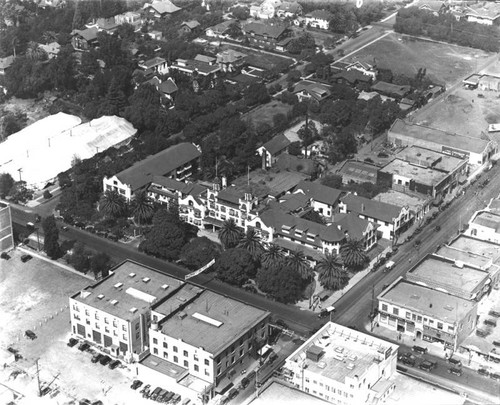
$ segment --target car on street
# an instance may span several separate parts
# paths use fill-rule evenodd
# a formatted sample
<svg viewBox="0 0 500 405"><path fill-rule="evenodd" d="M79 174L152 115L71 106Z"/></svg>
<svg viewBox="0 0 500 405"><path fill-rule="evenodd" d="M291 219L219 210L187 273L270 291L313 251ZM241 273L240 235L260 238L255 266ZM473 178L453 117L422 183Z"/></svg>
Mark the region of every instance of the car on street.
<svg viewBox="0 0 500 405"><path fill-rule="evenodd" d="M134 380L130 387L131 388L134 390L138 389L139 387L143 385L142 381L138 380ZM157 387L157 393L162 389L159 387ZM156 389L155 390L156 392Z"/></svg>
<svg viewBox="0 0 500 405"><path fill-rule="evenodd" d="M447 361L455 367L461 367L462 365L461 361L457 359L450 357Z"/></svg>
<svg viewBox="0 0 500 405"><path fill-rule="evenodd" d="M32 256L28 254L25 254L21 256L21 261L24 263L32 259L33 258Z"/></svg>
<svg viewBox="0 0 500 405"><path fill-rule="evenodd" d="M489 377L490 373L488 370L480 368L479 370L478 368L478 374L483 375L481 376Z"/></svg>
<svg viewBox="0 0 500 405"><path fill-rule="evenodd" d="M430 372L435 368L436 368L437 364L436 362L428 361L430 360L426 360L420 364L419 367L421 369L425 371Z"/></svg>
<svg viewBox="0 0 500 405"><path fill-rule="evenodd" d="M158 396L162 390L161 387L156 387L151 394L149 398L154 401L155 401ZM133 389L137 389L133 387L135 380L131 387Z"/></svg>
<svg viewBox="0 0 500 405"><path fill-rule="evenodd" d="M104 366L108 365L112 360L110 356L104 355L99 359L99 363Z"/></svg>
<svg viewBox="0 0 500 405"><path fill-rule="evenodd" d="M412 347L412 351L413 351L419 354L426 354L428 350L427 348L415 345L415 346Z"/></svg>
<svg viewBox="0 0 500 405"><path fill-rule="evenodd" d="M239 392L236 388L232 388L228 393L228 397L230 401L231 400L235 398L239 393Z"/></svg>
<svg viewBox="0 0 500 405"><path fill-rule="evenodd" d="M245 377L241 381L241 385L242 389L245 389L250 383L249 379Z"/></svg>
<svg viewBox="0 0 500 405"><path fill-rule="evenodd" d="M91 361L92 363L96 363L100 361L100 359L104 356L100 353L97 353L92 356Z"/></svg>
<svg viewBox="0 0 500 405"><path fill-rule="evenodd" d="M74 338L70 338L67 344L68 347L73 347L78 344L78 340Z"/></svg>
<svg viewBox="0 0 500 405"><path fill-rule="evenodd" d="M150 391L148 390L152 387L151 386L150 384L146 384L140 391L141 394L143 394L148 391Z"/></svg>
<svg viewBox="0 0 500 405"><path fill-rule="evenodd" d="M121 367L121 362L119 360L115 360L110 363L109 363L108 367L113 370L119 367L120 365Z"/></svg>
<svg viewBox="0 0 500 405"><path fill-rule="evenodd" d="M498 381L500 381L500 374L498 373L491 373L490 376L491 379Z"/></svg>
<svg viewBox="0 0 500 405"><path fill-rule="evenodd" d="M413 354L409 353L402 353L398 356L398 360L404 364L410 366L414 367L416 362L416 358Z"/></svg>
<svg viewBox="0 0 500 405"><path fill-rule="evenodd" d="M37 336L34 332L30 330L26 330L25 333L25 337L31 340L33 340L37 338Z"/></svg>
<svg viewBox="0 0 500 405"><path fill-rule="evenodd" d="M453 367L448 369L448 373L453 374L459 376L461 376L463 374L463 370L460 368Z"/></svg>
<svg viewBox="0 0 500 405"><path fill-rule="evenodd" d="M1 259L8 260L10 259L10 257L6 252L2 252L0 256Z"/></svg>
<svg viewBox="0 0 500 405"><path fill-rule="evenodd" d="M90 347L89 343L83 342L79 345L78 350L84 352L82 351L87 351Z"/></svg>
<svg viewBox="0 0 500 405"><path fill-rule="evenodd" d="M256 371L252 370L253 371L249 372L246 378L248 378L250 380L256 376Z"/></svg>

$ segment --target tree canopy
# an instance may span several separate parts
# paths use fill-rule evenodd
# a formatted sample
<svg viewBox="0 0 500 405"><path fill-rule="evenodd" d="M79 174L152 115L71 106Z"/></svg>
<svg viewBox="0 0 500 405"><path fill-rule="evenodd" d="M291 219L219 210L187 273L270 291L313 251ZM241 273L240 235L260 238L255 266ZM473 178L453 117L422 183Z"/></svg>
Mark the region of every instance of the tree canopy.
<svg viewBox="0 0 500 405"><path fill-rule="evenodd" d="M254 277L256 272L256 265L250 253L244 249L238 248L230 249L223 252L215 264L215 268L216 276L222 281L239 286L242 286L250 278Z"/></svg>
<svg viewBox="0 0 500 405"><path fill-rule="evenodd" d="M301 298L303 287L303 282L299 273L295 270L290 268L284 264L273 266L267 268L263 267L258 270L256 280L259 289L278 301L284 303L295 303Z"/></svg>

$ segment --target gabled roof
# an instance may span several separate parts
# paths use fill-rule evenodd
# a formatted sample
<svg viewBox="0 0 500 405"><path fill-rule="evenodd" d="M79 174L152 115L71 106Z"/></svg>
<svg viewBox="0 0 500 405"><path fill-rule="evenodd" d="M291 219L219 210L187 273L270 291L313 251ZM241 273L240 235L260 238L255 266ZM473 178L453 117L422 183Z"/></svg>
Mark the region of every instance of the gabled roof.
<svg viewBox="0 0 500 405"><path fill-rule="evenodd" d="M237 23L238 21L234 19L231 19L218 24L211 27L207 28L207 30L211 30L215 32L215 33L222 34L227 30L229 29L229 28L233 23Z"/></svg>
<svg viewBox="0 0 500 405"><path fill-rule="evenodd" d="M398 85L386 82L380 81L371 86L372 90L379 91L389 94L394 95L396 95L400 97L403 97L411 91L411 86L407 85Z"/></svg>
<svg viewBox="0 0 500 405"><path fill-rule="evenodd" d="M39 47L44 50L47 54L58 54L60 51L61 46L59 43L55 42L52 42L48 44L39 44Z"/></svg>
<svg viewBox="0 0 500 405"><path fill-rule="evenodd" d="M335 214L334 219L333 226L340 226L340 229L348 233L349 237L356 240L362 240L370 224L376 228L379 226L372 222L359 218L357 215L350 213L347 214L341 213L339 214Z"/></svg>
<svg viewBox="0 0 500 405"><path fill-rule="evenodd" d="M203 186L196 183L188 183L182 182L177 180L162 176L153 176L152 183L159 185L172 191L177 191L184 195L191 195L196 197L200 195L202 192L206 191L206 187Z"/></svg>
<svg viewBox="0 0 500 405"><path fill-rule="evenodd" d="M14 61L14 59L15 59L13 55L2 58L0 58L0 69L6 69L10 67Z"/></svg>
<svg viewBox="0 0 500 405"><path fill-rule="evenodd" d="M332 75L331 79L343 79L352 84L354 84L357 82L363 82L367 83L371 81L372 77L367 75L360 71L355 69L354 69L346 71L342 71L338 73Z"/></svg>
<svg viewBox="0 0 500 405"><path fill-rule="evenodd" d="M243 27L244 33L252 33L252 32L256 35L263 36L267 36L276 39L280 37L288 28L280 25L270 25L262 23L255 22L251 22Z"/></svg>
<svg viewBox="0 0 500 405"><path fill-rule="evenodd" d="M317 183L306 181L301 181L297 186L294 191L294 193L301 192L316 201L331 205L335 205L341 197L342 191Z"/></svg>
<svg viewBox="0 0 500 405"><path fill-rule="evenodd" d="M87 41L92 41L97 39L98 29L97 27L92 27L84 30L73 30L71 33L72 36L78 35L80 36Z"/></svg>
<svg viewBox="0 0 500 405"><path fill-rule="evenodd" d="M398 218L402 210L402 208L395 205L385 203L352 194L348 194L340 199L347 206L347 212L350 212L386 222L392 223L395 218Z"/></svg>
<svg viewBox="0 0 500 405"><path fill-rule="evenodd" d="M230 49L225 51L217 53L217 62L220 63L233 63L241 60L247 56L246 54Z"/></svg>
<svg viewBox="0 0 500 405"><path fill-rule="evenodd" d="M158 86L158 90L163 93L166 94L172 94L178 91L178 88L173 79L169 77L168 79L163 82Z"/></svg>
<svg viewBox="0 0 500 405"><path fill-rule="evenodd" d="M113 17L109 18L100 18L97 20L97 24L98 28L105 30L111 30L116 28L120 25L116 22L115 23L115 19L116 18Z"/></svg>
<svg viewBox="0 0 500 405"><path fill-rule="evenodd" d="M161 0L159 1L153 1L153 3L148 4L144 4L144 8L148 8L150 7L154 9L160 14L172 14L180 10L181 10L181 8L174 5L171 1L167 0Z"/></svg>
<svg viewBox="0 0 500 405"><path fill-rule="evenodd" d="M302 12L302 7L299 3L295 2L290 2L286 1L281 3L281 4L277 6L277 11L287 12L295 14Z"/></svg>
<svg viewBox="0 0 500 405"><path fill-rule="evenodd" d="M167 61L163 58L159 57L154 57L154 58L147 60L141 63L140 62L140 66L145 68L146 69L154 67L162 64L166 62Z"/></svg>
<svg viewBox="0 0 500 405"><path fill-rule="evenodd" d="M278 208L288 213L294 212L303 209L307 207L309 203L310 197L300 193L295 194L287 194L283 196L279 199L279 203L277 205Z"/></svg>
<svg viewBox="0 0 500 405"><path fill-rule="evenodd" d="M129 184L132 190L136 190L143 187L152 181L154 176L162 176L200 156L201 154L197 147L190 143L180 143L136 163L130 167L117 174L116 177L124 184Z"/></svg>
<svg viewBox="0 0 500 405"><path fill-rule="evenodd" d="M323 99L331 95L331 86L322 83L316 82L309 80L301 80L295 85L294 89L294 93L305 91L309 94L315 98L319 100Z"/></svg>
<svg viewBox="0 0 500 405"><path fill-rule="evenodd" d="M194 20L190 20L182 23L181 26L185 26L192 30L200 26L200 23L198 21Z"/></svg>
<svg viewBox="0 0 500 405"><path fill-rule="evenodd" d="M333 18L332 14L328 11L326 10L315 10L311 12L307 14L306 13L306 18L312 18L320 20L329 21Z"/></svg>
<svg viewBox="0 0 500 405"><path fill-rule="evenodd" d="M216 58L211 56L201 54L197 54L194 59L196 61L202 62L210 64L210 63L214 63L216 60Z"/></svg>
<svg viewBox="0 0 500 405"><path fill-rule="evenodd" d="M262 147L268 151L271 155L274 155L285 150L291 143L288 138L284 135L283 134L279 134L279 135L274 136L271 140L265 143Z"/></svg>
<svg viewBox="0 0 500 405"><path fill-rule="evenodd" d="M238 205L239 204L239 200L244 198L244 193L239 190L235 187L229 187L220 191L217 195L217 200L221 200L234 204Z"/></svg>

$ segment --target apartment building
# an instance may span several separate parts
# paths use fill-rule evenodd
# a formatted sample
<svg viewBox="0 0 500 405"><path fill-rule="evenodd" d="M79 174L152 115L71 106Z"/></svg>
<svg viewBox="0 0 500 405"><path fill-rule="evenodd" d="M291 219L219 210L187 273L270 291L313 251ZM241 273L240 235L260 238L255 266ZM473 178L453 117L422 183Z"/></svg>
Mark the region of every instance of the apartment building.
<svg viewBox="0 0 500 405"><path fill-rule="evenodd" d="M283 369L283 373L287 381L293 384L295 388L332 404L351 405L383 403L396 388L392 378L396 373L398 346L394 344L332 322L328 322L307 341L286 359Z"/></svg>
<svg viewBox="0 0 500 405"><path fill-rule="evenodd" d="M378 312L377 319L380 326L393 330L414 338L417 343L420 339L431 342L441 342L445 348L456 350L462 342L474 329L476 325L477 309L477 302L466 299L444 292L439 289L434 289L404 280L400 277L390 286L383 291L378 297Z"/></svg>
<svg viewBox="0 0 500 405"><path fill-rule="evenodd" d="M355 214L361 218L378 225L377 230L381 238L392 240L398 233L403 231L409 225L412 218L410 210L406 207L400 207L395 205L389 204L352 194L348 194L341 198L339 204L339 209L341 213L351 213Z"/></svg>
<svg viewBox="0 0 500 405"><path fill-rule="evenodd" d="M149 328L151 323L150 312L151 305L182 286L184 282L153 269L128 260L111 269L110 275L97 283L86 288L76 293L69 298L71 332L74 336L85 340L99 347L113 356L121 358L127 361L137 360L147 349Z"/></svg>
<svg viewBox="0 0 500 405"><path fill-rule="evenodd" d="M162 363L177 370L175 381L187 379L197 380L204 390L209 386L212 396L217 386L222 383L227 384L227 376L236 366L244 363L252 353L257 353L258 349L264 345L267 339L270 313L241 302L191 284L186 284L152 306L151 310L152 322L149 339L150 355L141 363L148 364L153 358L155 363ZM151 374L150 370L142 368L139 374Z"/></svg>
<svg viewBox="0 0 500 405"><path fill-rule="evenodd" d="M103 178L103 191L114 190L121 194L128 201L130 201L135 192L146 189L151 183L155 176L161 176L181 181L186 180L197 170L201 152L199 148L193 144L189 143L180 143L136 163L130 167L113 176Z"/></svg>

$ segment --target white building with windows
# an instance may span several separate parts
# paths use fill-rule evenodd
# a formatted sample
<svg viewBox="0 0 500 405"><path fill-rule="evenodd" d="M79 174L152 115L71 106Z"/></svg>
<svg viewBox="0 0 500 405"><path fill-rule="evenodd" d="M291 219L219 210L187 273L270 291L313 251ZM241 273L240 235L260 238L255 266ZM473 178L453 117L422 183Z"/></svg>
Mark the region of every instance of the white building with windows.
<svg viewBox="0 0 500 405"><path fill-rule="evenodd" d="M151 323L150 314L150 308L152 304L182 286L185 282L129 260L128 260L113 268L109 276L93 285L89 286L73 295L69 299L71 330L72 335L99 347L104 351L115 357L122 358L127 361L135 360L147 350L149 327Z"/></svg>
<svg viewBox="0 0 500 405"><path fill-rule="evenodd" d="M12 219L10 205L1 201L0 202L0 252L4 252L9 250L14 247L14 241L13 234Z"/></svg>
<svg viewBox="0 0 500 405"><path fill-rule="evenodd" d="M500 245L500 215L494 212L486 211L477 211L473 216L469 223L469 226L465 233L469 235L482 240L487 241Z"/></svg>
<svg viewBox="0 0 500 405"><path fill-rule="evenodd" d="M394 378L396 374L396 366L398 349L397 345L340 325L332 322L328 322L306 342L286 359L283 370L286 380L299 390L333 404L354 405L383 403L395 389Z"/></svg>
<svg viewBox="0 0 500 405"><path fill-rule="evenodd" d="M342 192L341 190L336 189L322 185L320 183L305 181L301 181L294 190L294 193L300 193L311 198L311 205L313 209L326 219L332 219L337 208Z"/></svg>

